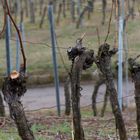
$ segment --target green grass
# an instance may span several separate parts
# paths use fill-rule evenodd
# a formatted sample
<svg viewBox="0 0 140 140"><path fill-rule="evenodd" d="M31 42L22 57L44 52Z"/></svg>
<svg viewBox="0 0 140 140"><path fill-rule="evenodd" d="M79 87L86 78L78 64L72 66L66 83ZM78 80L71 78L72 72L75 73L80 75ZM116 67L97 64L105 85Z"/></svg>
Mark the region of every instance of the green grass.
<svg viewBox="0 0 140 140"><path fill-rule="evenodd" d="M67 122L61 122L63 123L59 124L54 123L49 129L49 131L51 131L55 133L60 132L65 133L70 135L71 129L71 127L69 123Z"/></svg>
<svg viewBox="0 0 140 140"><path fill-rule="evenodd" d="M46 140L46 136L48 135L40 133L43 132L41 131L47 132L47 131L53 134L54 136L59 132L69 135L70 138L71 131L70 124L67 122L63 122L58 124L57 123L53 123L53 124L48 126L46 123L46 125L40 124L33 124L32 128L31 129L33 132L35 136L36 140ZM9 128L8 129L8 133L5 133L4 130L0 130L0 140L20 140L20 139L16 130L14 130L16 129L11 127ZM50 140L52 139L47 139Z"/></svg>
<svg viewBox="0 0 140 140"><path fill-rule="evenodd" d="M70 118L62 115L60 118L56 116L56 112L55 112L51 110L47 111L44 111L38 112L28 115L28 120L31 116L32 120L34 123L31 128L35 136L36 140L54 140L55 136L59 133L67 137L67 140L71 140L72 125L72 121ZM114 118L110 106L108 106L106 110L105 115L103 118L100 117L100 113L98 113L98 117L93 117L92 111L91 107L89 107L81 109L81 115L83 130L84 128L85 138L88 140L93 140L94 136L96 140L96 136L101 140L107 139L109 135L111 138L116 137L115 119ZM136 137L137 135L137 130L135 118L135 110L130 108L130 110L129 111L129 109L123 112L124 116L124 118L129 138L130 137ZM8 125L7 123L7 125L3 127L0 131L0 140L20 140L16 128L12 125ZM101 105L98 105L98 112L100 112L101 112ZM34 118L32 117L34 114ZM131 110L131 116L130 113Z"/></svg>
<svg viewBox="0 0 140 140"><path fill-rule="evenodd" d="M46 128L46 126L39 124L33 124L31 129L33 129L31 130L35 133L39 131L47 129Z"/></svg>
<svg viewBox="0 0 140 140"><path fill-rule="evenodd" d="M0 140L21 140L20 137L19 137L17 132L15 128L11 127L7 129L9 130L8 131L6 130L2 130L1 128L0 133Z"/></svg>

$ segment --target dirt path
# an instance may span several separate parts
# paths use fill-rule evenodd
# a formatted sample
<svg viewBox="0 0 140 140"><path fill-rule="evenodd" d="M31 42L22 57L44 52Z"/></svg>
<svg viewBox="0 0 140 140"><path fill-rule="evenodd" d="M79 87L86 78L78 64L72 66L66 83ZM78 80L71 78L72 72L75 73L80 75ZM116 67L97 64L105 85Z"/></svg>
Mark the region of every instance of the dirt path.
<svg viewBox="0 0 140 140"><path fill-rule="evenodd" d="M56 100L55 91L55 87L53 86L47 86L45 87L39 87L28 89L27 93L25 95L22 99L25 109L26 110L34 110L47 107L48 108L55 106L56 106ZM83 89L81 92L81 106L85 106L91 104L91 98L94 87L94 83L93 85L90 81L90 83L85 83L81 85ZM97 102L99 102L103 100L103 96L105 91L105 85L103 85L99 90L98 99L97 97ZM65 103L64 100L64 93L63 86L60 86L60 96L61 104L63 105ZM130 95L132 95L134 92L134 87L132 82L130 81L128 85L129 96ZM125 81L124 84L123 93L124 95L122 96L125 96L126 90ZM130 96L129 98L130 102L134 101L134 100L133 96ZM124 98L124 103L126 100L126 98Z"/></svg>

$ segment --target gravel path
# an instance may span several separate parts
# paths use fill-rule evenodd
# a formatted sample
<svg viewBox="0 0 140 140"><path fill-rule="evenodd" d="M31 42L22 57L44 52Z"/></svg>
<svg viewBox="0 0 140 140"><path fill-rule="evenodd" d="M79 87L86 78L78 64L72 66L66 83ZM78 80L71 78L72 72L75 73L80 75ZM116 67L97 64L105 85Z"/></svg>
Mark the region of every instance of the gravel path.
<svg viewBox="0 0 140 140"><path fill-rule="evenodd" d="M23 104L25 108L25 110L34 110L42 108L49 108L55 106L56 106L56 100L55 91L55 87L53 86L46 86L42 87L30 88L22 99ZM84 89L81 92L81 106L85 106L91 104L91 100L92 94L94 87L94 83L93 85L90 81L89 83L85 83L80 86ZM103 96L105 92L105 85L102 85L99 90L98 99L97 97L97 102L99 102L103 100ZM64 93L63 86L60 86L60 96L61 104L63 105L65 103L64 98ZM132 82L130 81L127 88L129 92L129 95L133 95L134 91L134 86ZM126 85L124 81L123 90L123 96L126 96ZM129 102L133 102L134 100L133 96L128 97L130 98L124 98L124 102L127 100L125 99L129 99Z"/></svg>

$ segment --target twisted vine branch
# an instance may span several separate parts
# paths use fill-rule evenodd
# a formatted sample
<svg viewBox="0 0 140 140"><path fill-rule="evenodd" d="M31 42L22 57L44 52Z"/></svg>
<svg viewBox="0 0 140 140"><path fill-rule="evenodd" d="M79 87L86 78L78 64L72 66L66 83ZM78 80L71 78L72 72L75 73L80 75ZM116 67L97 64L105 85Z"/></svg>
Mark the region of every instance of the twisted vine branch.
<svg viewBox="0 0 140 140"><path fill-rule="evenodd" d="M3 7L5 17L4 15L5 19L5 22L6 20L6 18L7 14L10 18L10 19L12 22L15 28L19 38L20 46L21 51L23 59L23 67L25 71L26 69L26 58L23 45L22 40L22 38L19 30L10 12L10 11L7 0L3 1L4 0L1 0ZM6 22L4 24L3 33L4 31L6 26Z"/></svg>

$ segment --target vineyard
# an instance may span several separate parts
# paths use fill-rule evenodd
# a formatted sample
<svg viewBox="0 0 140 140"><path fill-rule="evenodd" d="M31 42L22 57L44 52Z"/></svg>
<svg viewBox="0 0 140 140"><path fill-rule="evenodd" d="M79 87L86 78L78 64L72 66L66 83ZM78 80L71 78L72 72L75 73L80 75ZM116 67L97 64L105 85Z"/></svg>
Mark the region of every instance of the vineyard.
<svg viewBox="0 0 140 140"><path fill-rule="evenodd" d="M0 96L0 140L92 140L136 140L140 139L140 75L140 42L139 38L140 32L140 4L139 0L50 0L20 0L1 0L0 3L0 58L0 85L1 89Z"/></svg>

